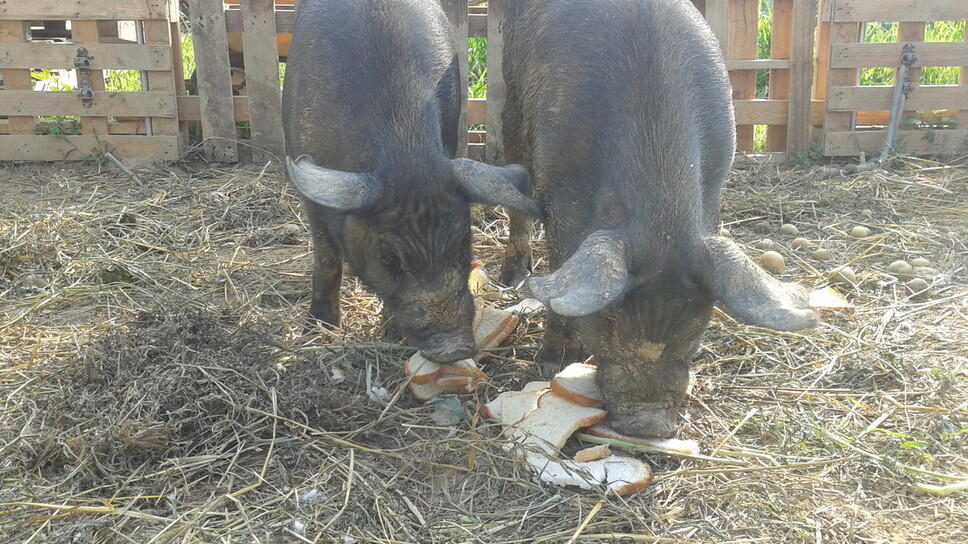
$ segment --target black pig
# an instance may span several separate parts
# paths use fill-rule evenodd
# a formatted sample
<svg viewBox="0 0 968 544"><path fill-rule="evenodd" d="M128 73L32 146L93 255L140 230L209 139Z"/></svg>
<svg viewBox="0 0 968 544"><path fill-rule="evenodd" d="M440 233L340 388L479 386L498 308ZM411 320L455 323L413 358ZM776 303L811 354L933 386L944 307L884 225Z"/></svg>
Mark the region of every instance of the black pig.
<svg viewBox="0 0 968 544"><path fill-rule="evenodd" d="M384 302L384 310L428 359L447 363L477 354L472 332L473 303L467 287L471 258L470 202L507 205L536 216L537 206L520 192L528 185L527 173L521 166L491 167L466 159L455 159L461 107L459 88L467 82L462 79L448 21L435 0L303 0L300 5L287 64L283 97L283 118L287 147L289 176L301 195L311 229L314 254L311 317L334 325L340 322L339 295L343 260Z"/></svg>
<svg viewBox="0 0 968 544"><path fill-rule="evenodd" d="M599 360L598 380L606 399L611 425L619 431L638 436L667 437L675 434L678 411L686 397L691 364L717 301L730 314L750 323L781 330L796 330L817 324L817 313L808 307L805 289L793 284L782 284L763 271L731 241L717 235L721 194L735 150L735 126L727 71L717 41L698 11L688 0L507 0L503 64L508 94L503 120L506 158L529 167L538 201L542 201L552 275L529 280L529 289L550 308L542 359L550 361L574 360L584 348ZM511 245L502 275L511 282L527 274L529 221L513 218Z"/></svg>

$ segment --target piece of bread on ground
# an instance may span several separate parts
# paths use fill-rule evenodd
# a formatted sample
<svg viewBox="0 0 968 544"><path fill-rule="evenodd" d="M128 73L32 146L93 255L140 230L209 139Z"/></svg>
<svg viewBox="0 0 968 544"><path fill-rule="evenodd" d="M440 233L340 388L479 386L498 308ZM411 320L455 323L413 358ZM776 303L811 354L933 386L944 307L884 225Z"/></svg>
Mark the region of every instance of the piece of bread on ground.
<svg viewBox="0 0 968 544"><path fill-rule="evenodd" d="M594 461L605 458L611 454L610 447L606 444L599 444L599 445L588 447L576 452L574 457L575 461L582 462Z"/></svg>
<svg viewBox="0 0 968 544"><path fill-rule="evenodd" d="M479 409L482 416L488 419L501 421L503 424L504 402L509 399L525 394L546 391L550 382L546 381L533 381L526 384L521 391L507 391L502 393ZM515 423L533 410L537 408L537 396L533 396L533 406L523 401L512 401L516 404L510 410L507 418L513 418L518 411L527 410L511 423ZM521 405L519 408L517 404Z"/></svg>
<svg viewBox="0 0 968 544"><path fill-rule="evenodd" d="M583 363L572 363L559 372L552 380L550 387L555 394L572 402L587 407L599 407L605 400L596 381L597 367L591 364Z"/></svg>
<svg viewBox="0 0 968 544"><path fill-rule="evenodd" d="M849 315L854 312L854 305L850 303L847 299L833 288L829 286L825 288L811 291L809 295L808 303L811 308L838 311Z"/></svg>
<svg viewBox="0 0 968 544"><path fill-rule="evenodd" d="M695 455L699 453L699 446L697 442L692 440L668 439L639 437L627 435L614 430L606 423L599 423L586 429L584 432L590 435L629 443L635 445L645 446L679 453Z"/></svg>
<svg viewBox="0 0 968 544"><path fill-rule="evenodd" d="M561 486L576 486L583 489L589 489L597 485L607 484L607 489L621 496L626 496L646 489L653 482L653 471L649 465L636 458L612 455L602 459L583 462L564 459L552 459L533 453L526 456L526 462L537 473L542 481Z"/></svg>
<svg viewBox="0 0 968 544"><path fill-rule="evenodd" d="M487 377L485 373L479 369L473 359L464 359L451 364L439 364L425 358L417 351L404 365L404 371L414 384L425 384L440 380L445 377L456 376L466 377L486 381Z"/></svg>
<svg viewBox="0 0 968 544"><path fill-rule="evenodd" d="M475 339L480 349L484 350L498 347L513 331L519 321L518 317L510 313L495 307L484 305L480 323L474 332ZM475 360L479 361L487 356L483 352L476 355Z"/></svg>
<svg viewBox="0 0 968 544"><path fill-rule="evenodd" d="M518 422L524 417L534 411L537 407L538 400L542 394L548 392L547 382L531 382L521 391L509 391L502 393L497 397L481 407L479 411L485 418L499 421L505 426L511 425Z"/></svg>
<svg viewBox="0 0 968 544"><path fill-rule="evenodd" d="M516 424L507 428L508 435L523 445L537 448L552 457L560 456L560 449L576 430L603 422L608 414L604 410L577 405L548 391L538 398L537 408Z"/></svg>

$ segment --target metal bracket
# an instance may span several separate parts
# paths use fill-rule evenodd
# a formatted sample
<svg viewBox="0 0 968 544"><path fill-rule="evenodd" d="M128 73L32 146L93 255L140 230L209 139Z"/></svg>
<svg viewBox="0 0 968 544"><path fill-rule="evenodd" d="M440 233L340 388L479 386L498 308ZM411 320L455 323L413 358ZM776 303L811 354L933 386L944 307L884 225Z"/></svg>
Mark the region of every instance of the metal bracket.
<svg viewBox="0 0 968 544"><path fill-rule="evenodd" d="M89 55L89 51L84 47L80 47L77 51L77 55L74 59L74 66L82 76L88 76L90 73L93 57Z"/></svg>
<svg viewBox="0 0 968 544"><path fill-rule="evenodd" d="M74 65L77 70L79 76L83 78L79 81L78 96L81 100L84 107L88 108L92 106L94 97L94 93L89 76L90 77L92 61L94 57L90 56L88 50L81 46L77 51L77 55L74 59Z"/></svg>

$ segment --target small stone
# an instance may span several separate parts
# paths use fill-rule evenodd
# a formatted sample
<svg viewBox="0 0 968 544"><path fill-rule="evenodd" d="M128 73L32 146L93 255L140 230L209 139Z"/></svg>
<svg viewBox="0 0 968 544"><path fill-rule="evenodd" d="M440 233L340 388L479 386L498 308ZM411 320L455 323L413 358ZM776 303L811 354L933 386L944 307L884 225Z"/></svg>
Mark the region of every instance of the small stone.
<svg viewBox="0 0 968 544"><path fill-rule="evenodd" d="M732 235L730 231L724 228L720 229L719 235L725 238L732 238Z"/></svg>
<svg viewBox="0 0 968 544"><path fill-rule="evenodd" d="M853 270L850 266L843 266L833 269L828 276L828 280L832 283L836 284L853 285L856 281L856 276Z"/></svg>
<svg viewBox="0 0 968 544"><path fill-rule="evenodd" d="M35 274L29 274L23 278L22 283L23 287L36 290L42 290L48 288L48 283L42 276Z"/></svg>
<svg viewBox="0 0 968 544"><path fill-rule="evenodd" d="M922 278L913 278L904 285L911 291L912 296L911 298L918 300L926 298L929 285L927 281Z"/></svg>
<svg viewBox="0 0 968 544"><path fill-rule="evenodd" d="M874 216L872 210L868 209L864 209L860 213L862 217L866 219L870 219Z"/></svg>
<svg viewBox="0 0 968 544"><path fill-rule="evenodd" d="M814 251L811 255L811 259L821 261L829 260L831 256L829 250L821 248Z"/></svg>
<svg viewBox="0 0 968 544"><path fill-rule="evenodd" d="M900 276L907 276L912 272L913 268L911 264L906 261L902 260L897 260L888 265L887 270L892 274Z"/></svg>
<svg viewBox="0 0 968 544"><path fill-rule="evenodd" d="M809 240L805 238L801 237L796 237L791 243L791 248L796 249L811 248L814 244Z"/></svg>
<svg viewBox="0 0 968 544"><path fill-rule="evenodd" d="M933 278L938 275L938 271L932 267L920 266L914 266L911 273L914 276L924 278Z"/></svg>
<svg viewBox="0 0 968 544"><path fill-rule="evenodd" d="M282 226L279 230L279 236L280 242L284 245L298 245L300 242L300 235L302 231L301 227L295 224L290 223Z"/></svg>
<svg viewBox="0 0 968 544"><path fill-rule="evenodd" d="M764 220L765 221L759 221L753 224L752 228L755 233L763 234L767 234L773 231L773 227L771 226L769 222Z"/></svg>
<svg viewBox="0 0 968 544"><path fill-rule="evenodd" d="M776 246L775 242L768 238L765 238L757 241L755 245L756 249L765 250L771 250Z"/></svg>
<svg viewBox="0 0 968 544"><path fill-rule="evenodd" d="M785 259L781 254L775 251L767 251L761 255L760 260L761 267L774 274L780 274L784 272L785 268Z"/></svg>
<svg viewBox="0 0 968 544"><path fill-rule="evenodd" d="M928 267L932 264L928 259L921 257L916 257L911 260L910 263L913 267Z"/></svg>
<svg viewBox="0 0 968 544"><path fill-rule="evenodd" d="M779 231L782 234L790 236L796 236L799 234L799 230L794 224L787 223L780 226Z"/></svg>
<svg viewBox="0 0 968 544"><path fill-rule="evenodd" d="M870 236L870 229L866 227L862 226L856 226L850 231L850 235L855 238L864 238Z"/></svg>

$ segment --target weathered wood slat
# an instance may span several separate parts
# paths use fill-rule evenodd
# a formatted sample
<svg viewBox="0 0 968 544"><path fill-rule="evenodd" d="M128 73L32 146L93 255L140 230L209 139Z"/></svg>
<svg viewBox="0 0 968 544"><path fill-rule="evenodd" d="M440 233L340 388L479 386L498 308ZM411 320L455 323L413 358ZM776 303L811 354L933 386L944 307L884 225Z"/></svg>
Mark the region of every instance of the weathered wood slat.
<svg viewBox="0 0 968 544"><path fill-rule="evenodd" d="M159 92L167 94L171 97L171 102L174 103L176 84L172 71L156 71L152 70L143 72L143 78L145 90L153 92ZM177 40L177 36L171 36L171 25L166 21L143 21L145 43L149 45L171 47L173 42ZM170 110L173 115L161 117L152 117L149 121L149 133L156 135L179 135L180 127L177 118L177 108L173 105Z"/></svg>
<svg viewBox="0 0 968 544"><path fill-rule="evenodd" d="M833 3L832 22L837 23L853 23L875 21L881 21L887 14L890 21L907 22L948 21L968 19L968 3L960 0L837 0Z"/></svg>
<svg viewBox="0 0 968 544"><path fill-rule="evenodd" d="M839 68L828 70L826 89L824 95L828 101L830 97L832 89L838 87L854 86L859 84L859 70L855 68ZM828 103L828 110L825 116L823 127L825 132L841 132L853 130L855 116L854 112L849 111L839 112L831 111ZM831 23L829 40L833 43L855 43L859 42L860 25L856 23ZM827 148L825 143L824 155L834 155L834 150Z"/></svg>
<svg viewBox="0 0 968 544"><path fill-rule="evenodd" d="M0 21L0 43L4 48L8 45L17 45L27 40L29 35L29 29L25 21ZM4 90L1 94L5 94L9 91L15 91L19 90L28 91L32 89L32 80L29 69L2 69L2 74L4 81ZM35 124L35 119L31 116L24 117L18 116L11 116L7 124L7 131L14 134L32 134ZM0 154L5 153L0 147ZM1 110L0 113L6 113Z"/></svg>
<svg viewBox="0 0 968 544"><path fill-rule="evenodd" d="M728 70L754 70L767 69L771 70L776 69L790 69L790 60L785 58L781 59L767 59L727 60L726 65Z"/></svg>
<svg viewBox="0 0 968 544"><path fill-rule="evenodd" d="M468 96L467 80L468 68L468 13L466 0L442 0L442 6L450 22L452 29L454 44L458 52L459 72L462 84L458 86L460 93L459 99L461 104L466 104ZM459 158L467 155L467 140L468 116L466 108L461 108L461 112L459 117L457 151Z"/></svg>
<svg viewBox="0 0 968 544"><path fill-rule="evenodd" d="M708 23L719 43L724 55L727 54L730 26L729 0L706 0L704 14Z"/></svg>
<svg viewBox="0 0 968 544"><path fill-rule="evenodd" d="M745 60L758 58L757 32L758 28L757 17L758 3L744 0L729 0L728 9L728 15L729 23L725 59L730 60ZM732 90L732 96L734 100L748 100L756 97L756 73L749 71L734 71L729 74ZM737 125L736 132L736 143L738 151L753 151L754 126L750 125ZM707 1L707 9L713 8L713 2Z"/></svg>
<svg viewBox="0 0 968 544"><path fill-rule="evenodd" d="M170 118L176 118L176 106L174 92L114 92L102 91L96 93L94 102L90 108L84 108L75 91L22 91L11 90L0 92L0 111L13 115L38 116L60 115L67 116L108 116L125 117L144 116Z"/></svg>
<svg viewBox="0 0 968 544"><path fill-rule="evenodd" d="M503 73L503 34L501 30L501 23L504 18L504 0L490 0L488 4L488 30L487 53L488 62L487 85L486 124L487 131L485 149L485 160L492 162L503 161L504 157L502 126L503 128L502 116L505 104L507 91Z"/></svg>
<svg viewBox="0 0 968 544"><path fill-rule="evenodd" d="M156 160L172 160L178 157L178 136L116 136L112 135L48 136L1 135L0 140L0 159L22 161L44 161L81 160L87 158L97 158L109 151L119 157L135 157Z"/></svg>
<svg viewBox="0 0 968 544"><path fill-rule="evenodd" d="M898 43L863 43L835 44L831 45L830 66L834 68L895 67L900 66L902 48L906 42L902 41ZM960 66L968 64L968 43L954 42L922 42L914 44L918 59L915 63L914 67L937 66Z"/></svg>
<svg viewBox="0 0 968 544"><path fill-rule="evenodd" d="M171 70L172 64L169 46L154 46L115 44L85 44L93 58L92 62L97 68L117 70ZM0 56L0 68L31 69L43 68L52 69L73 69L78 46L73 44L35 43L10 43L3 46L3 52Z"/></svg>
<svg viewBox="0 0 968 544"><path fill-rule="evenodd" d="M755 99L753 100L737 100L733 102L736 120L736 124L763 124L768 125L785 123L789 117L789 100L775 100ZM824 101L812 100L810 104L808 121L812 125L822 125L825 112L825 105Z"/></svg>
<svg viewBox="0 0 968 544"><path fill-rule="evenodd" d="M793 27L793 0L774 0L772 16L771 47L770 56L774 58L791 59L793 45L792 35ZM791 77L789 65L783 69L772 69L769 73L768 98L772 100L789 100L791 91L790 84ZM787 118L780 123L771 122L767 123L766 151L770 152L785 151L787 140Z"/></svg>
<svg viewBox="0 0 968 544"><path fill-rule="evenodd" d="M249 99L250 131L253 157L253 161L263 163L273 160L281 161L285 155L285 141L282 127L281 94L276 36L274 21L273 0L241 0L244 29L243 36L246 77L246 89Z"/></svg>
<svg viewBox="0 0 968 544"><path fill-rule="evenodd" d="M895 138L894 147L906 153L925 155L942 155L963 154L968 151L968 130L919 130L915 131L898 131ZM825 153L831 156L857 156L862 150L869 155L878 152L883 145L886 135L886 130L871 131L829 132L825 133Z"/></svg>
<svg viewBox="0 0 968 544"><path fill-rule="evenodd" d="M292 34L295 27L295 12L291 10L277 10L274 11L275 31L278 34ZM229 33L239 33L243 32L243 19L241 10L237 8L235 9L227 9L224 11L225 17L226 31Z"/></svg>
<svg viewBox="0 0 968 544"><path fill-rule="evenodd" d="M191 0L190 5L190 14L196 57L196 71L198 75L198 92L202 117L201 121L204 139L203 152L207 159L220 162L235 162L239 159L234 118L230 69L228 61L228 45L226 35L225 14L221 0Z"/></svg>
<svg viewBox="0 0 968 544"><path fill-rule="evenodd" d="M792 158L798 154L805 154L809 152L812 139L811 134L811 125L823 123L815 123L813 119L811 86L814 75L813 59L815 44L814 22L816 18L814 2L802 1L794 1L792 10L791 39L791 64L789 86L790 108L787 123L787 144L785 149L787 156Z"/></svg>
<svg viewBox="0 0 968 544"><path fill-rule="evenodd" d="M99 34L97 22L88 20L74 20L72 24L72 40L75 46L84 46L98 44ZM87 115L81 114L81 129L83 135L108 135L107 118L94 116L89 110ZM78 85L82 85L84 81L88 81L95 94L94 101L98 99L101 91L105 88L103 70L91 69L89 75L85 76L79 68L74 71L77 77Z"/></svg>
<svg viewBox="0 0 968 544"><path fill-rule="evenodd" d="M172 14L172 2L168 0L129 0L121 2L117 0L30 0L28 1L10 1L0 2L0 19L35 20L141 20L156 19L169 20L178 13Z"/></svg>
<svg viewBox="0 0 968 544"><path fill-rule="evenodd" d="M176 99L179 120L188 122L201 121L202 117L201 98L196 95L185 96L179 95ZM238 123L245 122L250 120L249 113L248 100L248 96L232 96L233 110L233 123Z"/></svg>
<svg viewBox="0 0 968 544"><path fill-rule="evenodd" d="M476 99L472 98L467 100L467 123L470 125L487 125L487 99Z"/></svg>
<svg viewBox="0 0 968 544"><path fill-rule="evenodd" d="M862 110L890 110L893 91L893 86L846 86L844 87L831 87L828 92L827 105L829 112L852 112ZM906 99L904 106L906 111L923 110L968 109L968 94L965 87L952 85L950 86L918 86Z"/></svg>

